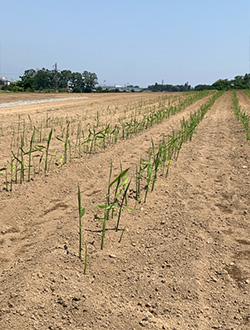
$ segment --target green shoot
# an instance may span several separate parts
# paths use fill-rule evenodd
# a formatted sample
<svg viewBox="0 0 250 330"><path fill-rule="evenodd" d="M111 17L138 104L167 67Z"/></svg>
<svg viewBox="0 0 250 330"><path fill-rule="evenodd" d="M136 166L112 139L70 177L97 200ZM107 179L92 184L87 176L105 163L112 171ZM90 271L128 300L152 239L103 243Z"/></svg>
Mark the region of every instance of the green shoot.
<svg viewBox="0 0 250 330"><path fill-rule="evenodd" d="M84 268L84 275L86 275L87 266L88 254L87 244L85 241L85 253Z"/></svg>
<svg viewBox="0 0 250 330"><path fill-rule="evenodd" d="M82 218L85 213L85 208L81 206L81 194L79 184L78 185L78 206L79 222L79 258L81 261L82 257Z"/></svg>
<svg viewBox="0 0 250 330"><path fill-rule="evenodd" d="M46 149L45 158L45 165L44 172L46 173L48 170L48 162L49 148L52 136L52 129L51 129L48 137Z"/></svg>
<svg viewBox="0 0 250 330"><path fill-rule="evenodd" d="M119 210L117 222L116 227L116 232L118 231L119 227L120 220L121 214L123 207L124 202L126 198L129 187L131 183L131 180L127 185L123 194L120 206L119 205Z"/></svg>

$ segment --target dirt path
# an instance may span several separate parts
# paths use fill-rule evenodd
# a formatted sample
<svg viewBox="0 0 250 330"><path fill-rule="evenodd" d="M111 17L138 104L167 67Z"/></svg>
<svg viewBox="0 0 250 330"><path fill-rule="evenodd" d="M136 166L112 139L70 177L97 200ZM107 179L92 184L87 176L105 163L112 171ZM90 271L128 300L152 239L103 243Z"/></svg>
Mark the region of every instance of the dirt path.
<svg viewBox="0 0 250 330"><path fill-rule="evenodd" d="M104 251L100 251L100 225L93 217L97 210L96 205L103 203L110 159L114 161L114 167L117 172L121 161L124 167L134 166L150 145L152 136L157 141L163 133L167 133L177 126L182 116L187 116L195 108L190 108L159 125L127 141L122 142L104 152L70 164L61 170L15 189L15 195L7 194L0 200L1 218L0 248L1 254L0 323L1 329L132 329L166 329L170 330L201 329L231 329L244 330L249 328L249 236L249 190L250 146L245 140L243 129L233 115L230 92L219 98L202 121L191 143L184 145L177 162L172 165L168 179L159 176L155 191L149 195L148 202L123 215L121 226L128 228L119 244L120 232L107 231ZM89 254L87 275L83 276L83 264L77 257L77 196L76 191L78 181L81 187L83 203L86 207L86 214L83 219Z"/></svg>

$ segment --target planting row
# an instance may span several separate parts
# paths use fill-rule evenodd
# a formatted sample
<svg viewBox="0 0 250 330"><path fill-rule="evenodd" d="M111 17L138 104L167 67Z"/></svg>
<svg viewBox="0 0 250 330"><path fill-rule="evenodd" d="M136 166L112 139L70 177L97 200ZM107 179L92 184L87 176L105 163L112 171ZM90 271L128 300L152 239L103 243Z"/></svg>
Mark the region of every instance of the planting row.
<svg viewBox="0 0 250 330"><path fill-rule="evenodd" d="M236 91L234 91L233 94L233 109L235 114L237 118L243 125L244 129L246 133L246 136L247 140L250 140L250 132L249 128L250 124L250 118L248 114L243 111L239 105L239 100L238 102ZM249 95L250 97L250 94Z"/></svg>
<svg viewBox="0 0 250 330"><path fill-rule="evenodd" d="M250 96L250 90L245 90L243 91L249 98Z"/></svg>
<svg viewBox="0 0 250 330"><path fill-rule="evenodd" d="M22 183L25 181L29 181L41 172L47 173L53 164L60 167L75 158L80 158L85 154L89 154L113 144L122 139L126 139L133 135L142 131L158 123L172 115L180 111L197 100L207 95L206 91L193 94L175 106L166 106L164 99L160 99L157 107L151 107L149 112L137 118L133 115L129 120L125 121L118 119L117 123L113 125L110 122L101 128L98 119L91 126L83 127L84 123L80 120L77 122L66 119L66 122L59 127L50 126L51 121L47 118L44 127L37 128L29 116L29 125L19 119L17 130L11 137L11 144L9 160L0 170L2 178L2 184L5 190L12 190L13 183ZM28 131L32 128L31 132Z"/></svg>
<svg viewBox="0 0 250 330"><path fill-rule="evenodd" d="M125 120L133 116L137 116L142 113L146 113L151 110L152 107L157 106L161 102L168 103L169 106L179 102L188 96L183 93L177 95L167 94L152 98L141 98L140 100L132 101L126 103L122 102L117 102L117 100L109 99L111 102L105 107L104 105L108 103L102 100L102 98L98 99L98 102L92 102L88 99L82 104L74 104L64 105L58 108L47 109L46 116L41 119L40 110L36 113L31 111L27 117L21 116L12 117L10 121L12 125L11 129L12 133L15 133L19 125L23 126L28 132L32 130L34 125L41 130L63 126L67 120L72 123L81 121L87 123L97 122L101 126L108 122L112 122L112 120L120 118ZM0 125L1 135L9 134L9 121L3 126L1 122ZM65 117L65 113L69 114ZM31 112L32 116L32 121L31 118Z"/></svg>
<svg viewBox="0 0 250 330"><path fill-rule="evenodd" d="M131 209L130 201L134 201L132 208L135 208L138 203L146 203L149 192L154 190L157 179L159 173L167 178L172 160L177 160L183 143L191 141L196 128L203 118L206 113L223 92L218 92L204 105L200 107L198 111L191 114L188 120L182 119L180 129L174 130L167 136L163 136L161 141L157 147L156 147L152 138L151 147L144 158L140 158L133 174L130 168L123 169L121 164L120 173L115 177L113 177L112 161L111 163L107 181L108 183L103 205L97 205L98 209L102 211L102 216L95 216L96 220L102 224L102 232L100 246L103 250L107 225L110 222L109 230L113 230L119 233L119 241L120 243L126 230L126 226L120 229L120 223L122 212L125 208ZM82 227L82 219L86 210L82 206L80 188L78 184L79 227L79 258L82 259ZM85 248L84 261L85 265L84 270L86 274L87 260L87 243L85 240L84 244Z"/></svg>

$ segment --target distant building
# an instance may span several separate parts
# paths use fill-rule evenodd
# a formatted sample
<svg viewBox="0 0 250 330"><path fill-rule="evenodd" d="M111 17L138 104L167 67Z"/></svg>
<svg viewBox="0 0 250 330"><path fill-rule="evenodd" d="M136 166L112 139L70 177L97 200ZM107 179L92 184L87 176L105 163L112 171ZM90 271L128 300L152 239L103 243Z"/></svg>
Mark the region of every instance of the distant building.
<svg viewBox="0 0 250 330"><path fill-rule="evenodd" d="M143 89L138 86L132 86L132 85L121 87L123 86L117 85L110 86L106 85L99 85L100 88L105 91L109 91L128 92L139 92Z"/></svg>
<svg viewBox="0 0 250 330"><path fill-rule="evenodd" d="M9 86L11 82L4 77L0 77L0 85L5 85Z"/></svg>

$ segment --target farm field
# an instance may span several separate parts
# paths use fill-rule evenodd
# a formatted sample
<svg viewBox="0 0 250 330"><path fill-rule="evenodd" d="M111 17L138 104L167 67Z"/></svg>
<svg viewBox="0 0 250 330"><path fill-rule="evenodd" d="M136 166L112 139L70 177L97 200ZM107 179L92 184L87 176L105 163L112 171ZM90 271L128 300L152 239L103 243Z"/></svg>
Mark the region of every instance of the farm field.
<svg viewBox="0 0 250 330"><path fill-rule="evenodd" d="M250 326L250 240L249 236L250 174L250 143L243 125L234 115L233 92L217 93L78 94L88 98L0 108L0 177L0 329L68 329L156 329L179 330L194 329L205 330L210 329L247 330ZM0 103L64 96L60 94L36 96L32 94L0 94ZM250 98L245 94L237 91L236 96L240 107L246 114L250 114ZM82 215L82 261L79 257L79 191L81 196ZM110 191L110 199L105 195Z"/></svg>

